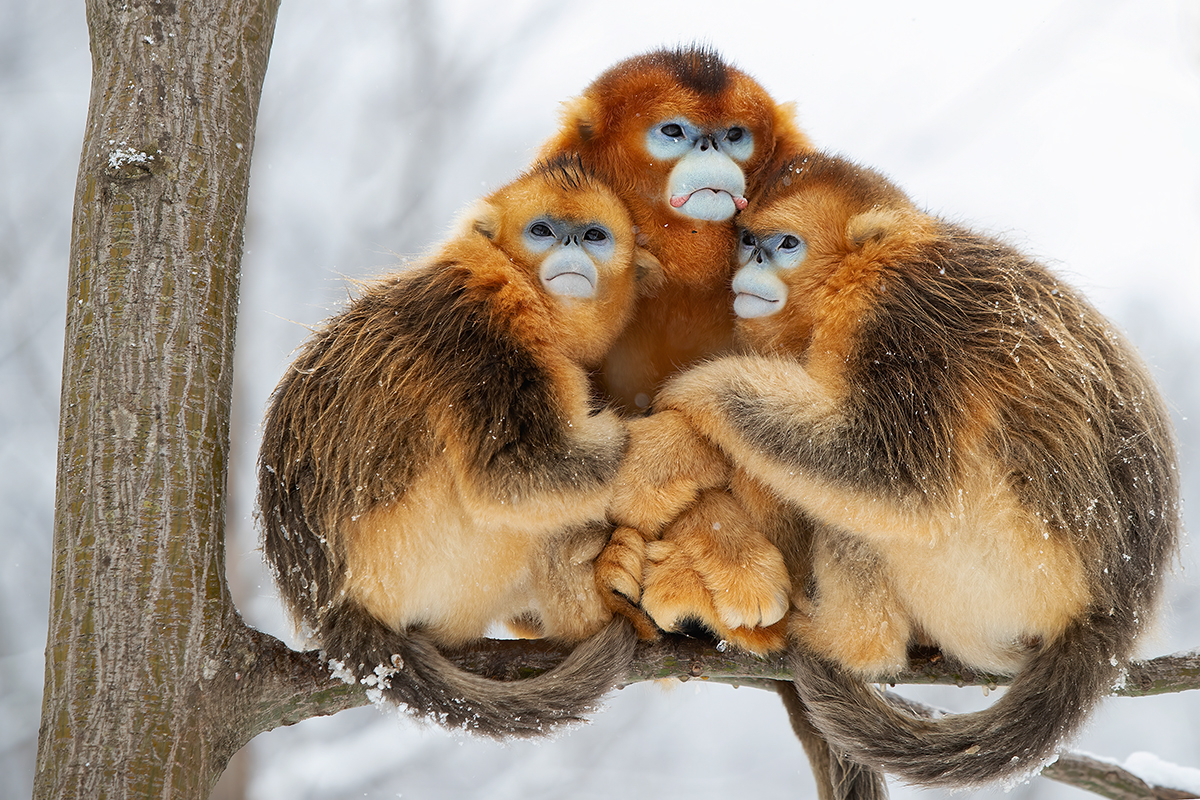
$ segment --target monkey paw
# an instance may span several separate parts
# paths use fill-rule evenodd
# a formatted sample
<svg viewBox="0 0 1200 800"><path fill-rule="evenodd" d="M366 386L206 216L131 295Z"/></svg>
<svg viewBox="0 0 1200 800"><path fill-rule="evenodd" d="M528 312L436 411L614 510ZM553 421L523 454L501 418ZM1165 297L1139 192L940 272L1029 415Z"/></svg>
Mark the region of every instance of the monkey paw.
<svg viewBox="0 0 1200 800"><path fill-rule="evenodd" d="M641 595L641 582L645 552L645 541L637 530L627 527L618 527L613 533L608 543L597 557L595 563L595 573L597 585L602 594L617 593L635 604L639 602Z"/></svg>
<svg viewBox="0 0 1200 800"><path fill-rule="evenodd" d="M712 598L699 574L695 571L687 555L673 543L657 541L647 543L645 573L641 603L644 610L663 631L682 632L699 625L716 634L720 623L712 603Z"/></svg>
<svg viewBox="0 0 1200 800"><path fill-rule="evenodd" d="M618 527L613 533L608 544L595 560L595 582L600 595L608 610L625 617L633 624L640 638L644 640L656 639L659 634L658 628L647 614L638 606L642 593L641 583L645 553L645 541L637 530L627 527Z"/></svg>
<svg viewBox="0 0 1200 800"><path fill-rule="evenodd" d="M700 628L717 640L742 650L760 655L786 649L787 623L782 619L767 627L748 626L732 627L723 623L713 602L713 597L700 574L694 569L687 554L672 542L652 542L646 545L646 576L643 589L642 606L659 627L672 632L691 633Z"/></svg>
<svg viewBox="0 0 1200 800"><path fill-rule="evenodd" d="M697 568L711 593L715 609L722 624L729 628L758 628L770 626L783 619L789 608L790 581L782 555L776 548L764 542L764 547L760 548L741 563L720 562L709 564L697 559Z"/></svg>

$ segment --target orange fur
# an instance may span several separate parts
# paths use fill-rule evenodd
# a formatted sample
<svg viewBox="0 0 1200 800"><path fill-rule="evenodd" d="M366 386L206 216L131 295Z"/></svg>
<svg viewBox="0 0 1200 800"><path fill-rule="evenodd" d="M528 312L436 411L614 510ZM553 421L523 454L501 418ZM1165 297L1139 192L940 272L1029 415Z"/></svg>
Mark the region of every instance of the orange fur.
<svg viewBox="0 0 1200 800"><path fill-rule="evenodd" d="M650 53L618 63L594 81L581 96L566 106L560 131L542 148L542 155L579 151L625 201L639 230L639 242L662 263L663 283L656 291L640 299L630 325L607 355L603 375L606 391L620 407L630 412L646 408L663 379L709 355L726 351L731 344L733 323L728 300L729 266L736 235L733 221L709 222L689 218L666 203L665 190L673 162L653 158L644 143L648 129L664 120L682 117L708 127L740 125L752 132L756 148L743 166L747 197L753 197L763 187L763 177L795 154L811 148L808 138L796 127L790 107L776 104L759 84L709 50L694 48Z"/></svg>

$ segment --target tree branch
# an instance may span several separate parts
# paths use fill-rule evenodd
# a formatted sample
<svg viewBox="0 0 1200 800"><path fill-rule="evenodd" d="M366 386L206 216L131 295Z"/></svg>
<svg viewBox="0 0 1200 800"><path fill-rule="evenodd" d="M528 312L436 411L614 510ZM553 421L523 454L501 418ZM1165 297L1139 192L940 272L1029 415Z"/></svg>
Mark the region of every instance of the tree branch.
<svg viewBox="0 0 1200 800"><path fill-rule="evenodd" d="M666 678L697 679L735 685L769 687L770 682L792 679L784 656L759 657L735 651L721 652L703 641L668 634L657 641L639 643L626 684ZM273 653L271 657L286 662L286 670L304 675L299 681L280 675L275 682L289 686L287 705L292 703L298 712L277 724L289 725L311 716L325 715L366 703L364 689L346 686L330 676L317 651L293 652L271 637L255 632L257 636L270 640L272 648L282 648L287 655ZM484 640L445 654L462 668L498 680L518 680L544 673L562 661L572 648L541 640ZM1200 650L1131 663L1125 682L1111 692L1115 696L1141 696L1200 689ZM1010 678L969 670L937 656L912 659L909 669L896 676L889 684L978 686L993 687L1006 685ZM330 687L344 687L329 696Z"/></svg>
<svg viewBox="0 0 1200 800"><path fill-rule="evenodd" d="M259 732L367 704L365 687L348 685L331 675L319 651L294 652L272 637L252 631L259 640L258 675L262 699L257 717ZM626 684L661 679L698 680L777 691L778 682L791 680L784 655L761 658L736 651L721 652L703 641L668 634L658 641L639 644ZM546 672L567 656L570 647L539 640L484 640L446 655L465 669L499 680L519 680ZM1117 800L1181 800L1192 795L1181 790L1151 785L1119 766L1078 754L1065 754L1042 771L1042 776ZM1200 650L1131 663L1123 684L1111 693L1117 696L1139 696L1200 689ZM968 670L936 655L912 658L909 669L896 676L890 684L978 686L993 687L1008 684L1009 678ZM904 698L914 713L929 715L936 712L930 707Z"/></svg>
<svg viewBox="0 0 1200 800"><path fill-rule="evenodd" d="M1183 800L1196 797L1194 792L1149 784L1140 777L1118 765L1080 754L1069 753L1061 755L1057 761L1042 770L1041 776L1057 781L1115 800Z"/></svg>

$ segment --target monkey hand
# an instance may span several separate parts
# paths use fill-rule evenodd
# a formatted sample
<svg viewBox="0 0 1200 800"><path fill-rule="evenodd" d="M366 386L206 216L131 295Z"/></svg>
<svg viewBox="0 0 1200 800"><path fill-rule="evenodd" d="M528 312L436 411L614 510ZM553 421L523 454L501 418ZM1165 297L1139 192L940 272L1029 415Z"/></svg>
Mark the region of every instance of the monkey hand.
<svg viewBox="0 0 1200 800"><path fill-rule="evenodd" d="M647 546L647 564L642 603L660 626L677 625L680 619L696 618L716 632L742 628L766 628L782 620L790 605L790 580L782 554L762 533L739 497L723 488L704 490L695 502L663 532L662 547Z"/></svg>
<svg viewBox="0 0 1200 800"><path fill-rule="evenodd" d="M613 533L611 539L595 561L595 582L601 598L609 610L630 620L641 639L650 640L658 638L659 630L651 619L638 605L641 598L642 580L645 556L645 540L637 530L627 527L618 527Z"/></svg>
<svg viewBox="0 0 1200 800"><path fill-rule="evenodd" d="M629 446L616 480L610 514L618 523L638 529L648 538L656 537L663 527L691 504L702 490L722 485L728 480L730 470L728 461L720 451L693 430L681 413L668 411L629 421Z"/></svg>
<svg viewBox="0 0 1200 800"><path fill-rule="evenodd" d="M781 551L765 537L740 495L723 489L705 490L693 505L664 531L663 539L675 543L684 551L712 597L713 605L722 624L729 628L770 626L783 618L790 605L790 579Z"/></svg>

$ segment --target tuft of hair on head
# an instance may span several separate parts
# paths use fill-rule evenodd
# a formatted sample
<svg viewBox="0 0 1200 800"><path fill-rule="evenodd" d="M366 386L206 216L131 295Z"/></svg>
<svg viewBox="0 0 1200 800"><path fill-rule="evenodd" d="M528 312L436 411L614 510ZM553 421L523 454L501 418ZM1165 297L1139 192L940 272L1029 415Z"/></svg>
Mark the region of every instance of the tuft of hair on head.
<svg viewBox="0 0 1200 800"><path fill-rule="evenodd" d="M710 96L719 94L729 86L731 67L711 45L694 43L690 45L653 51L643 55L646 64L660 67L668 71L675 79L678 84L698 94Z"/></svg>
<svg viewBox="0 0 1200 800"><path fill-rule="evenodd" d="M553 183L563 191L574 191L584 187L594 185L596 181L595 173L585 164L579 153L563 152L554 155L531 166L526 175L532 176L537 175Z"/></svg>

